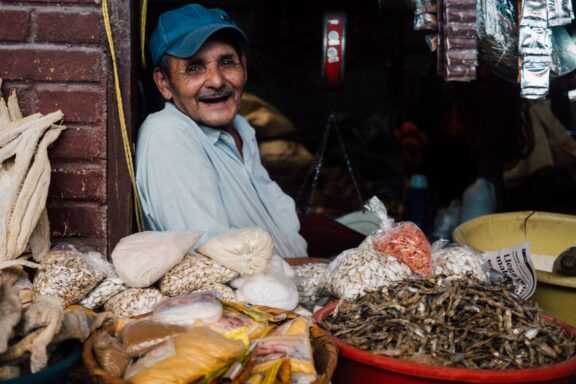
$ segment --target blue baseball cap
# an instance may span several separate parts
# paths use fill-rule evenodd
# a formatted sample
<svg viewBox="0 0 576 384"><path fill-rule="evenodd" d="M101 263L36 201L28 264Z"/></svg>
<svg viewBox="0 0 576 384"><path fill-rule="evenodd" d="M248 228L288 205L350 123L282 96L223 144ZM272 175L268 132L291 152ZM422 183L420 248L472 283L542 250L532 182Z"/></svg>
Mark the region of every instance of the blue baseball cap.
<svg viewBox="0 0 576 384"><path fill-rule="evenodd" d="M180 58L186 58L194 55L210 36L216 32L222 30L230 30L236 33L241 41L247 44L248 40L244 32L231 20L226 12L217 8L208 9L198 4L189 4L177 9L166 12L160 15L157 25L150 38L149 43L150 52L153 65L157 66L164 55L167 54Z"/></svg>

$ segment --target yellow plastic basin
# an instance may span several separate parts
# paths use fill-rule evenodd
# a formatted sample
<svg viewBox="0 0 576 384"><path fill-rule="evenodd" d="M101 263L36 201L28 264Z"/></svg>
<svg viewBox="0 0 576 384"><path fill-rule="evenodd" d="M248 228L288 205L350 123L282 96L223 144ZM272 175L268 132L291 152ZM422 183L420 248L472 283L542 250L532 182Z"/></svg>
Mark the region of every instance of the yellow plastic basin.
<svg viewBox="0 0 576 384"><path fill-rule="evenodd" d="M531 242L531 254L557 256L568 247L576 245L576 216L554 213L530 211L521 211L480 216L459 225L453 232L453 240L458 243L468 245L482 252L495 251L525 242ZM537 270L537 288L533 297L545 313L576 327L576 277L565 276L545 271Z"/></svg>

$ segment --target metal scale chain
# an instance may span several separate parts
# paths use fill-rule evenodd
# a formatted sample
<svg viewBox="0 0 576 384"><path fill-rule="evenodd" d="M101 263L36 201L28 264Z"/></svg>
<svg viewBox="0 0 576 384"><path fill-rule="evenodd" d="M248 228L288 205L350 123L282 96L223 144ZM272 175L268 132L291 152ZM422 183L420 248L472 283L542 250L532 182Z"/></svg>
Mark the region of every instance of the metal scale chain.
<svg viewBox="0 0 576 384"><path fill-rule="evenodd" d="M309 214L313 204L316 190L317 190L322 166L324 162L324 157L327 144L331 129L334 130L342 153L344 157L346 168L351 178L360 206L363 206L364 202L355 176L352 168L350 159L347 153L344 142L336 122L334 111L335 102L332 99L330 111L320 144L316 154L317 160L310 193L308 201L305 209L305 213Z"/></svg>

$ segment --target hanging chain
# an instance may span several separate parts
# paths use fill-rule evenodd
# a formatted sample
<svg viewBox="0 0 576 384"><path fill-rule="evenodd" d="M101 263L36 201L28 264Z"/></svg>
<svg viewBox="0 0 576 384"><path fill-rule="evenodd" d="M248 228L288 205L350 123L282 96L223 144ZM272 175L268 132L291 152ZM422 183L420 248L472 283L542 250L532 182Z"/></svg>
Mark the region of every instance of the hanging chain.
<svg viewBox="0 0 576 384"><path fill-rule="evenodd" d="M364 209L364 201L362 197L358 183L353 171L350 159L347 153L344 142L339 129L335 123L333 126L333 128L336 133L339 144L345 161L346 167L350 176L358 199L361 207Z"/></svg>

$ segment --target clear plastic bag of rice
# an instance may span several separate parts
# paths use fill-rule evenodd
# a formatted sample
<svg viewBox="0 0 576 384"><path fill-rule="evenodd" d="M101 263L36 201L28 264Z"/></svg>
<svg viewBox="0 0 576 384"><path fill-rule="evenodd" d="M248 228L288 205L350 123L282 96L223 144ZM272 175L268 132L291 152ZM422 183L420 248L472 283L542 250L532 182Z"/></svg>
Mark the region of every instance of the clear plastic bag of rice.
<svg viewBox="0 0 576 384"><path fill-rule="evenodd" d="M114 275L106 278L83 298L79 302L80 305L90 309L97 309L101 307L109 300L116 295L128 288L121 279Z"/></svg>
<svg viewBox="0 0 576 384"><path fill-rule="evenodd" d="M319 298L319 289L322 277L329 263L307 263L293 267L295 274L294 280L297 286L301 305L308 308L313 308Z"/></svg>
<svg viewBox="0 0 576 384"><path fill-rule="evenodd" d="M105 311L112 313L117 318L138 316L152 311L155 306L166 298L162 295L159 290L152 288L129 288L116 295L106 302L104 306Z"/></svg>
<svg viewBox="0 0 576 384"><path fill-rule="evenodd" d="M464 245L450 243L446 240L441 240L436 241L432 246L433 274L438 275L444 275L450 278L458 278L470 274L482 281L488 281L487 268L489 268L478 253L469 247Z"/></svg>
<svg viewBox="0 0 576 384"><path fill-rule="evenodd" d="M185 256L183 260L169 271L160 281L159 287L162 294L169 296L176 296L186 294L204 287L210 284L218 283L223 284L228 282L238 276L239 274L210 258L194 252L191 252Z"/></svg>
<svg viewBox="0 0 576 384"><path fill-rule="evenodd" d="M354 248L342 252L327 267L321 279L321 287L329 293L337 297L350 299L364 295L364 289L375 289L380 287L389 285L391 282L400 280L412 276L412 272L408 266L392 256L382 254L374 250L367 248Z"/></svg>
<svg viewBox="0 0 576 384"><path fill-rule="evenodd" d="M108 271L106 269L106 262L101 253L93 251L80 252L76 247L70 244L61 244L51 250L49 254L42 259L33 282L35 297L42 296L47 296L55 298L61 301L63 308L76 303L85 296L100 282L104 279Z"/></svg>

